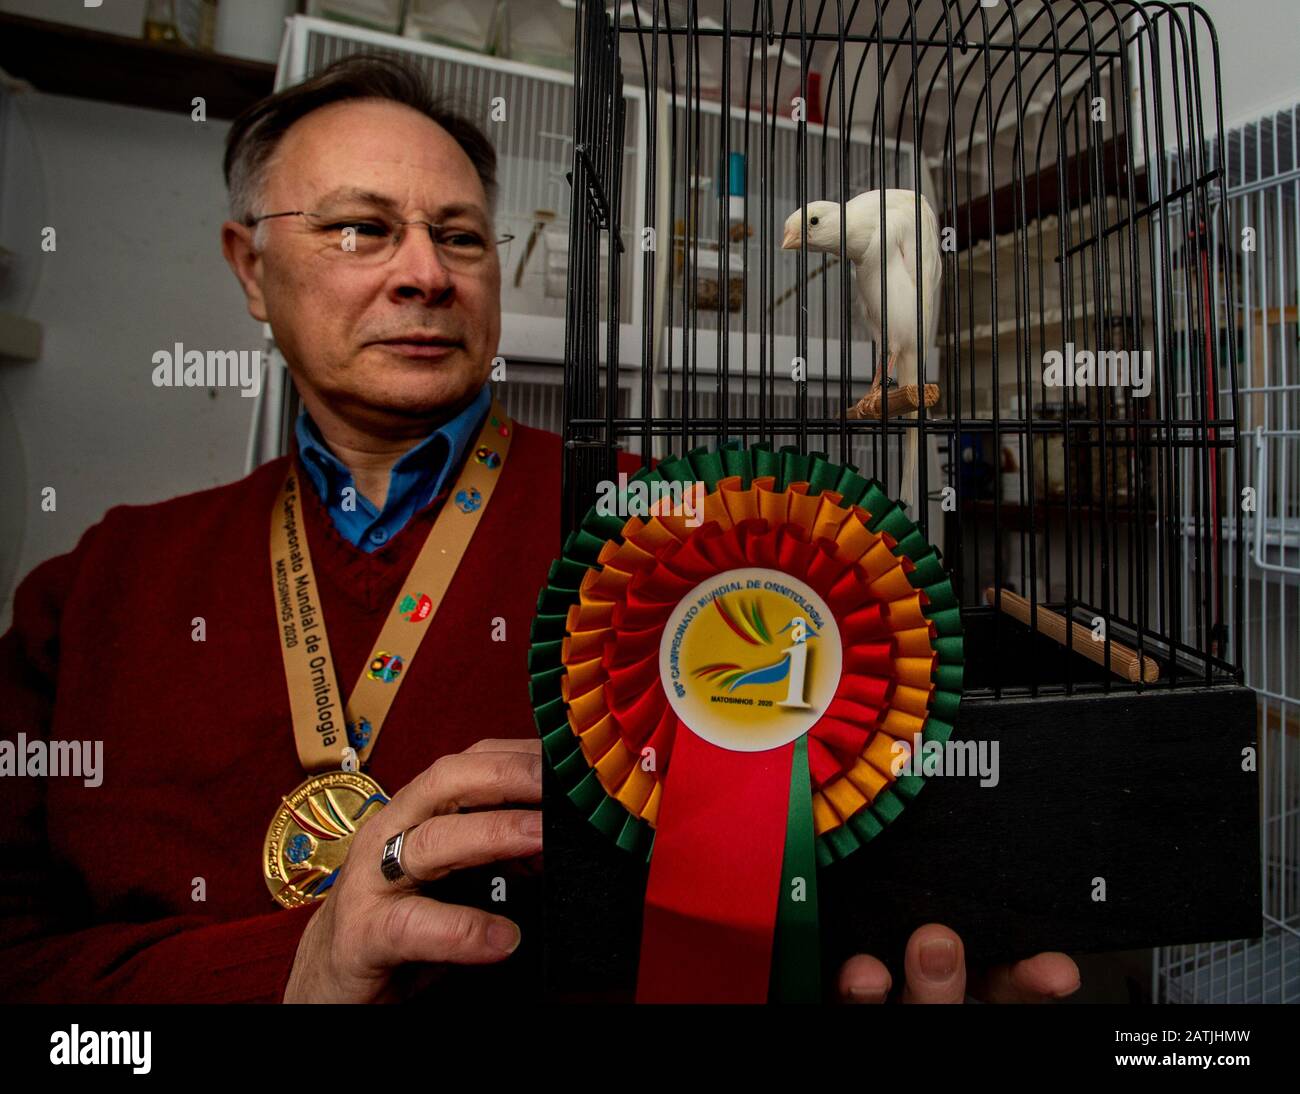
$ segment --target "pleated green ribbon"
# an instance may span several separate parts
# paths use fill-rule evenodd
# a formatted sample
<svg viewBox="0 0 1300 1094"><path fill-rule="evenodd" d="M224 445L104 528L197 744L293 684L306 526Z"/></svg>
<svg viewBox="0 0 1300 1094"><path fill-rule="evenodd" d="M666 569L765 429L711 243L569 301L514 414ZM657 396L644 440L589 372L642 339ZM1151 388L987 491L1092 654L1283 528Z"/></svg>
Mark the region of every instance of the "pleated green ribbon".
<svg viewBox="0 0 1300 1094"><path fill-rule="evenodd" d="M770 997L773 1002L816 1003L821 1000L820 943L815 842L807 737L806 733L797 739L794 745L786 836L773 951Z"/></svg>

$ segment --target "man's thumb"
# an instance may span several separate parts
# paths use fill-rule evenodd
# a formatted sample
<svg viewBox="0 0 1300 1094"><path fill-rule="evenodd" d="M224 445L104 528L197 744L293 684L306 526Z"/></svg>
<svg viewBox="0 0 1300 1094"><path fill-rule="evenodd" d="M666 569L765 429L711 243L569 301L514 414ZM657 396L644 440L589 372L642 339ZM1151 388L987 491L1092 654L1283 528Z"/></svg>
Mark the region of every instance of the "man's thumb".
<svg viewBox="0 0 1300 1094"><path fill-rule="evenodd" d="M903 1003L962 1003L965 997L966 975L963 946L959 937L951 930L939 924L927 924L917 929L910 938L905 953L905 981Z"/></svg>

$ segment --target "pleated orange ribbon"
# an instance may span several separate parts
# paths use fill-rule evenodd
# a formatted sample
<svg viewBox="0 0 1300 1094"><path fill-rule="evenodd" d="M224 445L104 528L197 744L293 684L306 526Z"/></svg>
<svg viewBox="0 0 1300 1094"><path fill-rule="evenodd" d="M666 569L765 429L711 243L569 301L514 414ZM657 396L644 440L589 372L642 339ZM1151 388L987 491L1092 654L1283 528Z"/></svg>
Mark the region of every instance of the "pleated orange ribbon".
<svg viewBox="0 0 1300 1094"><path fill-rule="evenodd" d="M703 511L692 524L681 506L619 520L592 511L568 541L541 595L530 654L533 702L548 756L573 800L595 824L631 851L654 844L647 886L637 993L639 1001L753 1001L817 997L816 871L874 837L921 787L920 776L900 773L917 739L947 740L961 689L960 613L936 552L876 484L820 457L731 445L665 461L641 478L702 485Z"/></svg>

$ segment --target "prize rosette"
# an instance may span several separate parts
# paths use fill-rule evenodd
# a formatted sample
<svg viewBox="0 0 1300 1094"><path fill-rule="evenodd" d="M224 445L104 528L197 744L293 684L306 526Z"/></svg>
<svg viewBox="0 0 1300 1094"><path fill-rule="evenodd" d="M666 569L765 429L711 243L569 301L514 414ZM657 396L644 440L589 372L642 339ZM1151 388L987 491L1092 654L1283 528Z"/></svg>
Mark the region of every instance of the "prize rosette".
<svg viewBox="0 0 1300 1094"><path fill-rule="evenodd" d="M750 1002L820 999L816 874L880 834L924 785L908 761L919 742L948 741L963 687L963 641L958 603L937 551L877 483L817 454L730 442L717 449L700 448L634 474L614 511L630 512L632 497L659 496L645 516L617 517L595 505L567 539L539 597L529 653L530 695L546 755L570 801L618 846L649 859L637 992L638 1001ZM686 489L702 505L681 505Z"/></svg>

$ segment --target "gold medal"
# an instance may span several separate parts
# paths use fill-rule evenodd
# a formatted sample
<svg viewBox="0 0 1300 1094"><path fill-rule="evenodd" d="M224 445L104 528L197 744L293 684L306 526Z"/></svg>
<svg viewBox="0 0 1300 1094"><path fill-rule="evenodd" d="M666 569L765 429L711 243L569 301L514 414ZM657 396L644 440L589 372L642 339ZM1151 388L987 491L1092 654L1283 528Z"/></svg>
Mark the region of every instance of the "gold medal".
<svg viewBox="0 0 1300 1094"><path fill-rule="evenodd" d="M366 774L339 769L318 774L301 783L282 803L271 823L264 842L263 876L275 901L290 909L319 901L329 892L347 855L354 832L389 800L377 783Z"/></svg>

